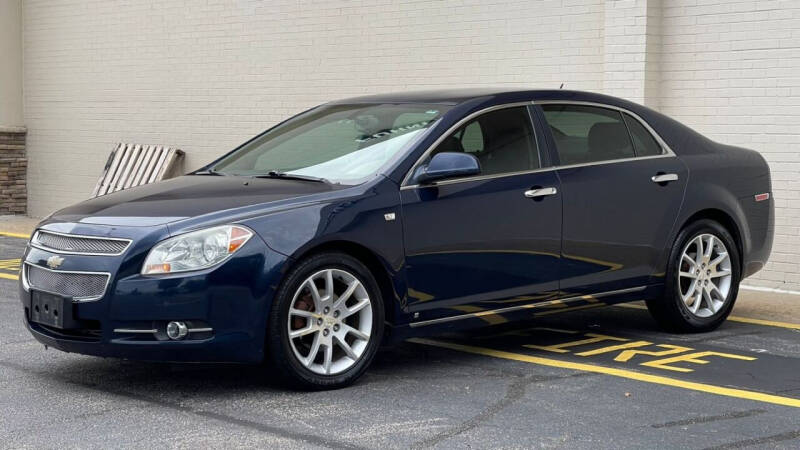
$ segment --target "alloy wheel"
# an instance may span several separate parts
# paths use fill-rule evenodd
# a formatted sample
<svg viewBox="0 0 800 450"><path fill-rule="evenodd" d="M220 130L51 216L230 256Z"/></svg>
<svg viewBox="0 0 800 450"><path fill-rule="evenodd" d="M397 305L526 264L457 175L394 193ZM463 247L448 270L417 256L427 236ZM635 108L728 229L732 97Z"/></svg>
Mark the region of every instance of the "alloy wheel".
<svg viewBox="0 0 800 450"><path fill-rule="evenodd" d="M681 298L688 311L698 317L704 318L712 316L720 310L728 299L733 277L730 257L727 248L721 239L712 234L704 233L695 237L688 242L681 253L679 265L678 287Z"/></svg>
<svg viewBox="0 0 800 450"><path fill-rule="evenodd" d="M373 325L373 316L372 305L366 288L355 276L344 270L331 268L319 271L307 278L296 291L291 302L288 317L288 334L290 345L297 360L305 367L315 373L325 375L334 375L342 373L354 365L361 357L368 345Z"/></svg>

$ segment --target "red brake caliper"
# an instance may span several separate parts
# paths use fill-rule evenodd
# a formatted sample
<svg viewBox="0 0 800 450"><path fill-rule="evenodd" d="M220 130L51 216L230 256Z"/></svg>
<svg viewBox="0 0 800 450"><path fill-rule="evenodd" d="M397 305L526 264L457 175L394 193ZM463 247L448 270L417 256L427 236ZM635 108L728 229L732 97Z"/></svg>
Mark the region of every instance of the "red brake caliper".
<svg viewBox="0 0 800 450"><path fill-rule="evenodd" d="M294 306L297 309L307 311L313 311L313 302L311 298L310 294L306 294L298 299ZM292 325L293 329L297 330L305 327L307 318L296 316L293 318Z"/></svg>

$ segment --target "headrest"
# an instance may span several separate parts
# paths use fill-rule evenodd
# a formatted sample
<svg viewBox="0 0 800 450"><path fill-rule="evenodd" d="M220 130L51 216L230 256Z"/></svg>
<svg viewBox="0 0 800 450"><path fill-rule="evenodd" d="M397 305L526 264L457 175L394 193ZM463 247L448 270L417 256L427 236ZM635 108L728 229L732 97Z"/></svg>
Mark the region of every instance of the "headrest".
<svg viewBox="0 0 800 450"><path fill-rule="evenodd" d="M465 151L460 140L454 136L449 136L441 142L437 148L437 153L444 152L457 152L461 153Z"/></svg>
<svg viewBox="0 0 800 450"><path fill-rule="evenodd" d="M619 151L630 147L631 144L628 132L623 123L619 122L601 122L593 125L590 129L588 136L588 144L590 153L610 154L619 153Z"/></svg>

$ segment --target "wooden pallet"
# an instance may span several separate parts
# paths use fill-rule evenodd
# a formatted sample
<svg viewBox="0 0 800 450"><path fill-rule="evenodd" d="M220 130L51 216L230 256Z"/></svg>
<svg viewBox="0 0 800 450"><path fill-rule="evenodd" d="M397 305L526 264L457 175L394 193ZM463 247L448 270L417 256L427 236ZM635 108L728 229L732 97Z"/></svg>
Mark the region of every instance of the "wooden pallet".
<svg viewBox="0 0 800 450"><path fill-rule="evenodd" d="M103 172L92 193L92 198L104 195L121 190L170 178L182 174L184 151L170 147L124 143L119 143L111 153L108 159Z"/></svg>

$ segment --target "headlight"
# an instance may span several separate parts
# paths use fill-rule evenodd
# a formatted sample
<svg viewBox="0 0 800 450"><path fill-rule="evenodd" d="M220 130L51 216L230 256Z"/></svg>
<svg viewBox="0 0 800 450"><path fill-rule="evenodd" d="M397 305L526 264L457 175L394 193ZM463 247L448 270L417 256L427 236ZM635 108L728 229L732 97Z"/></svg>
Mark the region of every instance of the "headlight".
<svg viewBox="0 0 800 450"><path fill-rule="evenodd" d="M220 263L225 260L249 240L254 233L246 227L231 225L225 225L187 233L164 240L153 247L146 258L141 273L145 275L176 273L204 269Z"/></svg>

